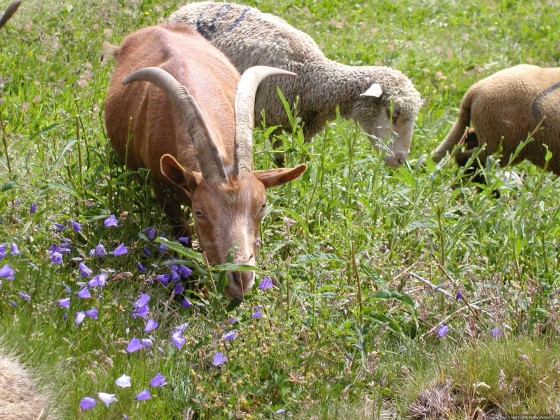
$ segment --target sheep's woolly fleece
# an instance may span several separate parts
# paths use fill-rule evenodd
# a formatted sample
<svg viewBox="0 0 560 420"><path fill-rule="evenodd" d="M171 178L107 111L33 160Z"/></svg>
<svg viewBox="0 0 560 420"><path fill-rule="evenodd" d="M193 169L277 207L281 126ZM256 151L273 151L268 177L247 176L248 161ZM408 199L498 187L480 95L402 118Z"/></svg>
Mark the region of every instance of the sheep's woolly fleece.
<svg viewBox="0 0 560 420"><path fill-rule="evenodd" d="M40 418L44 411L46 403L46 398L38 389L33 379L20 363L15 358L0 352L0 419L23 419Z"/></svg>
<svg viewBox="0 0 560 420"><path fill-rule="evenodd" d="M486 145L486 149L477 156L483 163L487 155L500 152L502 162L514 164L526 159L542 168L546 168L556 174L560 174L560 114L557 107L560 102L560 68L543 68L532 65L519 65L498 72L472 85L463 98L457 120L445 139L437 148L432 156L435 161L439 161L458 144L465 135L471 133L468 128L474 129L478 146ZM532 136L527 145L516 155L518 146ZM548 165L545 159L547 150L553 153Z"/></svg>
<svg viewBox="0 0 560 420"><path fill-rule="evenodd" d="M283 107L275 92L278 85L290 104L300 95L298 110L305 124L304 133L307 139L321 130L327 121L334 118L337 104L343 117L355 119L368 131L360 117L372 119L371 115L364 115L360 105L369 99L360 96L374 83L379 83L384 93L380 101L386 108L392 105L412 125L422 103L420 95L407 77L397 70L381 66L348 66L326 58L314 40L305 33L294 28L282 19L250 7L225 3L201 2L188 4L171 15L167 22L174 23L186 23L192 26L223 52L241 72L254 65L264 65L282 68L295 72L298 78L272 78L260 85L255 108L256 118L260 120L259 109L266 109L266 125L281 125L285 127L288 123ZM378 105L368 112L380 112Z"/></svg>

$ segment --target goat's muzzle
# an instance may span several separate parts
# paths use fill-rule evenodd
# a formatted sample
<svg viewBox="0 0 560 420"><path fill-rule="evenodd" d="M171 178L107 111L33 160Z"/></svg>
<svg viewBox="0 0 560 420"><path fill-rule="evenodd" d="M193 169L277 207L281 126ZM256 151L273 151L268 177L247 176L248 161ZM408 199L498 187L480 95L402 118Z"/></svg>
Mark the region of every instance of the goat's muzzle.
<svg viewBox="0 0 560 420"><path fill-rule="evenodd" d="M252 287L254 283L255 275L255 271L227 271L228 284L224 292L227 297L241 301L243 300L245 295Z"/></svg>

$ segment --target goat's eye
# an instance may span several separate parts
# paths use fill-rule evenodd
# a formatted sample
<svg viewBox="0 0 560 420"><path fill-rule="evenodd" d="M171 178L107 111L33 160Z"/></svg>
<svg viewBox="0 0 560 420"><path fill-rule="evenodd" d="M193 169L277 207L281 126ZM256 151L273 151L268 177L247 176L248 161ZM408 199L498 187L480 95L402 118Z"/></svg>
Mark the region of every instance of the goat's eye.
<svg viewBox="0 0 560 420"><path fill-rule="evenodd" d="M194 210L194 213L195 217L199 218L203 218L204 216L203 212L200 210Z"/></svg>

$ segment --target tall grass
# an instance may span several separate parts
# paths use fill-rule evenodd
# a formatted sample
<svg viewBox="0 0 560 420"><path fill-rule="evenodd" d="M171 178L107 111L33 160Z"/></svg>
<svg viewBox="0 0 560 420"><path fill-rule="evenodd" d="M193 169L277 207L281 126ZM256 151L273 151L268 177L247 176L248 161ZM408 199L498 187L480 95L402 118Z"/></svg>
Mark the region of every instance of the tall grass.
<svg viewBox="0 0 560 420"><path fill-rule="evenodd" d="M0 242L6 249L0 268L7 264L15 271L14 280L0 279L0 333L1 345L15 351L52 391L51 406L62 418L91 417L188 418L302 416L336 417L337 413L352 413L354 403L380 413L388 397L402 414L412 398L398 390L411 372L428 370L438 352L449 353L464 342L475 347L498 328L506 337L544 335L556 338L559 266L558 179L525 163L505 170L491 159L485 171L490 185L481 191L463 180L451 161L436 165L427 156L449 130L463 93L475 81L502 68L523 62L557 67L559 58L555 2L490 1L467 4L456 1L250 1L246 3L277 14L313 36L329 57L353 65L382 64L400 69L412 79L424 99L407 165L390 170L354 123L338 118L310 143L304 143L297 128L283 137L288 166L305 161L310 167L301 180L269 192L271 210L263 222L259 280L266 275L277 280L274 289L256 289L237 307L221 296L219 271L212 276L198 256L157 237L171 238L171 231L148 186L146 172L133 173L118 164L105 136L101 109L113 64L102 52L103 39L118 44L125 35L141 27L159 22L181 5L180 1L27 1L0 34L0 115L4 147L0 152ZM178 263L191 267L210 292L189 294L190 307L174 284L162 284ZM274 153L264 130L257 130L254 143L255 167L272 168ZM141 293L150 295L149 314L160 326L145 333L146 318L132 316ZM90 288L91 298L77 297L86 283L106 272L107 286ZM150 346L131 353L126 350L133 338L149 340ZM95 408L82 412L78 403L87 395L97 399ZM96 393L113 393L118 400L106 408ZM98 319L88 316L76 326L76 313L98 309ZM159 372L166 377L167 386L150 387L150 381ZM123 373L131 377L131 387L121 388L114 383ZM522 186L505 179L506 170L521 174ZM152 392L150 401L134 399L144 388ZM113 213L119 226L107 228L103 222ZM101 243L107 250L104 258L90 252ZM218 351L228 358L222 365L212 365ZM87 278L79 272L80 261L93 271ZM123 255L110 255L122 243L129 251ZM185 345L171 339L178 326ZM62 264L52 263L53 250L62 254ZM57 301L70 297L70 308L62 308ZM450 331L438 338L441 323ZM22 254L12 254L11 245L16 244ZM236 329L233 341L223 335Z"/></svg>

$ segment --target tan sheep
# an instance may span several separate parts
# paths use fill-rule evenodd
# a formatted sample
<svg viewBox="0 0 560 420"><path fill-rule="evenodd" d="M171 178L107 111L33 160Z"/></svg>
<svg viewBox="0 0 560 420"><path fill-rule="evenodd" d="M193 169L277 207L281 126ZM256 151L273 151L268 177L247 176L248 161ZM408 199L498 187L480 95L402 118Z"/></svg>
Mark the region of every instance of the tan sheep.
<svg viewBox="0 0 560 420"><path fill-rule="evenodd" d="M522 64L498 72L472 85L462 100L457 120L445 139L433 153L432 157L437 163L449 152L463 140L467 140L469 149L455 157L458 163L464 165L472 154L474 145L487 147L478 154L479 163L483 165L489 154L499 154L502 162L514 164L526 159L538 166L551 171L556 174L560 174L560 68L542 68L537 66ZM516 154L518 147L529 138L532 139ZM547 148L552 154L550 161L546 163Z"/></svg>
<svg viewBox="0 0 560 420"><path fill-rule="evenodd" d="M0 420L17 419L37 419L43 416L46 408L46 397L37 390L37 386L31 376L15 357L6 355L0 351Z"/></svg>

